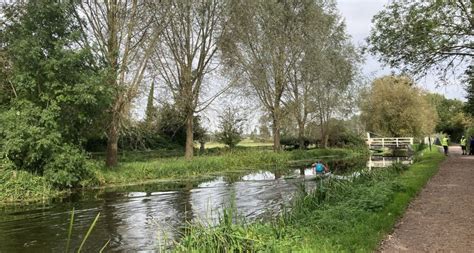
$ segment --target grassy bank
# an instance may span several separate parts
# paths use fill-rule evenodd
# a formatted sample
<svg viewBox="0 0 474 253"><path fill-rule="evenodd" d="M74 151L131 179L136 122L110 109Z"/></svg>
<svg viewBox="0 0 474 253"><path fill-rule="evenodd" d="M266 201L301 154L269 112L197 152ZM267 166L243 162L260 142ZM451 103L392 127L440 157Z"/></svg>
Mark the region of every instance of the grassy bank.
<svg viewBox="0 0 474 253"><path fill-rule="evenodd" d="M331 156L346 156L354 154L360 151L345 149L316 149L303 151L299 150L276 153L268 150L252 149L243 149L245 150L225 151L219 154L195 157L192 161L187 161L181 157L155 159L151 159L144 161L139 160L122 163L119 167L110 169L104 168L96 169L95 174L101 185L138 183L149 180L158 179L177 179L184 180L204 176L214 175L225 172L263 170L272 170L287 169L291 161L308 159L312 161L318 157Z"/></svg>
<svg viewBox="0 0 474 253"><path fill-rule="evenodd" d="M250 223L240 222L231 222L236 220L228 209L219 226L212 228L200 225L190 226L186 235L175 250L179 252L198 252L204 249L211 249L217 252L227 250L231 251L244 252L266 251L271 252L288 252L292 251L303 252L371 252L376 249L381 239L390 231L397 220L403 213L410 201L437 171L440 163L444 160L444 156L436 150L432 151L425 150L419 157L417 162L408 168L398 165L385 169L366 171L352 181L343 181L333 180L323 181L322 186L312 193L302 193L300 198L293 204L291 211L284 212L283 216L271 221Z"/></svg>
<svg viewBox="0 0 474 253"><path fill-rule="evenodd" d="M138 184L159 180L196 180L226 172L240 172L265 169L270 170L287 169L290 161L308 159L308 163L319 157L330 156L346 156L362 152L357 150L337 149L318 149L303 151L298 150L275 153L269 150L263 150L259 148L242 148L232 151L225 149L217 149L205 155L197 156L191 161L187 161L180 157L154 157L150 155L151 152L128 152L127 156L123 157L119 166L115 168L104 168L101 160L89 160L88 163L93 176L81 184L87 187ZM13 202L24 202L45 200L59 195L65 192L56 189L43 177L23 171L15 171L0 169L0 203Z"/></svg>
<svg viewBox="0 0 474 253"><path fill-rule="evenodd" d="M62 192L56 189L44 178L25 171L8 171L0 169L0 203L4 202L18 202L41 201L60 195Z"/></svg>

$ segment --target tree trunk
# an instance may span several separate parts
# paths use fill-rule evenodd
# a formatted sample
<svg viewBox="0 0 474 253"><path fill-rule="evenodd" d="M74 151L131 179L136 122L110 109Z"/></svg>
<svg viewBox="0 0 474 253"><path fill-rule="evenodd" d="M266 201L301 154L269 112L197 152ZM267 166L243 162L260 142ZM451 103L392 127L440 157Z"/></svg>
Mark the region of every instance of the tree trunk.
<svg viewBox="0 0 474 253"><path fill-rule="evenodd" d="M321 143L325 149L326 148L328 147L328 141L329 137L328 130L328 126L327 122L321 121Z"/></svg>
<svg viewBox="0 0 474 253"><path fill-rule="evenodd" d="M324 137L324 148L328 148L328 143L329 135L326 133Z"/></svg>
<svg viewBox="0 0 474 253"><path fill-rule="evenodd" d="M109 167L114 167L118 165L118 143L119 135L118 126L115 120L112 120L111 125L108 129L106 157L106 166Z"/></svg>
<svg viewBox="0 0 474 253"><path fill-rule="evenodd" d="M302 122L298 123L298 132L299 148L301 149L305 149L306 147L305 148L304 127L305 129L304 123L300 123Z"/></svg>
<svg viewBox="0 0 474 253"><path fill-rule="evenodd" d="M193 139L193 113L189 111L186 120L186 136L185 155L185 159L187 160L191 160L193 157L194 146Z"/></svg>
<svg viewBox="0 0 474 253"><path fill-rule="evenodd" d="M280 123L277 115L274 114L273 117L273 124L272 128L273 132L273 149L275 152L279 152L281 150L280 137Z"/></svg>
<svg viewBox="0 0 474 253"><path fill-rule="evenodd" d="M200 141L200 153L204 153L205 151L205 142L204 141Z"/></svg>

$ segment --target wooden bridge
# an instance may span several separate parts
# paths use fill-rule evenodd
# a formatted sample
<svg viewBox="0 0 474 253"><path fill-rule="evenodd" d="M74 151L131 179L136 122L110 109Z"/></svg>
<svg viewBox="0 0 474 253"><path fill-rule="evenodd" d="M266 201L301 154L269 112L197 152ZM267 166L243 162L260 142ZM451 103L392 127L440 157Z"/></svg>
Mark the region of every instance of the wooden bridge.
<svg viewBox="0 0 474 253"><path fill-rule="evenodd" d="M376 138L372 138L370 137L370 133L367 133L368 138L366 139L366 143L369 147L369 149L379 149L387 147L388 148L408 148L408 146L413 145L413 137L390 137Z"/></svg>

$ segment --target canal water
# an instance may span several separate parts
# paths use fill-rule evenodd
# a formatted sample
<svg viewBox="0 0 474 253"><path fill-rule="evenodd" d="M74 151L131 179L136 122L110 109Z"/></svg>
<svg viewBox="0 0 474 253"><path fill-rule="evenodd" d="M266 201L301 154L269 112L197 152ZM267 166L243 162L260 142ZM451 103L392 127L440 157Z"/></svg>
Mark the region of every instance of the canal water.
<svg viewBox="0 0 474 253"><path fill-rule="evenodd" d="M315 181L311 179L314 171L304 168L308 161L301 161L285 171L259 171L246 174L232 173L202 182L181 182L152 184L148 185L77 192L64 199L54 200L47 203L17 207L9 206L0 211L0 253L7 252L65 252L71 211L74 207L74 222L71 247L77 249L96 215L100 213L98 221L85 245L83 252L97 252L109 240L106 252L155 252L160 246L179 239L187 223L200 222L211 226L217 222L223 209L233 203L239 215L247 220L265 219L276 215L285 207L290 205L291 201L302 187L308 190L315 188ZM350 175L351 170L363 168L367 165L373 167L381 163L372 163L359 159L332 160L329 165L334 174Z"/></svg>

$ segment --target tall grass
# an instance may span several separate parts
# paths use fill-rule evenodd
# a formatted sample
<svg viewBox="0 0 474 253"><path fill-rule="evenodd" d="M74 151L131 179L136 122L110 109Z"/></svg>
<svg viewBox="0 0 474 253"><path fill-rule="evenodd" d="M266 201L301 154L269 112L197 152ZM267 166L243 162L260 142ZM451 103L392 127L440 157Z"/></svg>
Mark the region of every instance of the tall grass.
<svg viewBox="0 0 474 253"><path fill-rule="evenodd" d="M201 156L195 157L192 161L188 161L183 158L167 158L144 161L124 162L117 168L108 169L106 168L100 168L95 170L96 176L101 184L106 184L139 183L147 180L160 179L188 179L225 172L233 171L268 170L277 170L289 167L289 162L294 160L309 159L313 160L323 156L345 156L353 154L357 151L340 149L314 149L316 150L299 151L301 150L276 153L264 150L243 150L227 151L221 154L210 156Z"/></svg>
<svg viewBox="0 0 474 253"><path fill-rule="evenodd" d="M358 252L370 252L376 249L377 245L384 235L390 231L398 218L402 215L409 202L425 184L432 175L436 173L439 164L444 159L443 155L435 151L430 152L425 150L419 161L407 170L405 166L397 165L390 168L363 172L360 176L351 181L323 180L315 191L302 193L292 205L291 210L283 212L281 216L273 220L256 222L251 224L243 222L229 223L224 220L216 227L193 225L174 251L181 252L225 252L229 251L236 252L333 252L337 251Z"/></svg>
<svg viewBox="0 0 474 253"><path fill-rule="evenodd" d="M360 151L337 149L332 149L284 152L277 153L258 148L239 148L234 150L224 149L216 149L207 155L197 156L191 161L187 161L180 157L172 157L164 158L154 152L129 152L118 168L109 169L102 166L102 161L91 159L87 163L92 172L93 176L81 182L81 186L88 187L121 184L139 184L151 180L163 179L168 180L200 180L224 172L242 172L254 170L276 170L286 168L291 160L306 159L313 159L317 157L331 155L346 155L355 153ZM0 168L0 205L6 203L27 203L47 200L65 193L53 187L44 177L23 171L13 171Z"/></svg>
<svg viewBox="0 0 474 253"><path fill-rule="evenodd" d="M0 202L17 202L40 201L48 199L61 194L62 192L53 188L53 187L43 176L35 175L25 171L17 171L0 169Z"/></svg>
<svg viewBox="0 0 474 253"><path fill-rule="evenodd" d="M92 232L95 227L100 216L100 212L99 212L89 227L78 248L76 252L78 253L82 252L83 249ZM67 239L65 252L68 253L70 250L71 240L73 232L73 228L74 220L75 209L73 208L71 212L70 223L69 221L68 231L68 235ZM110 240L108 240L102 247L99 252L103 252L110 242Z"/></svg>

